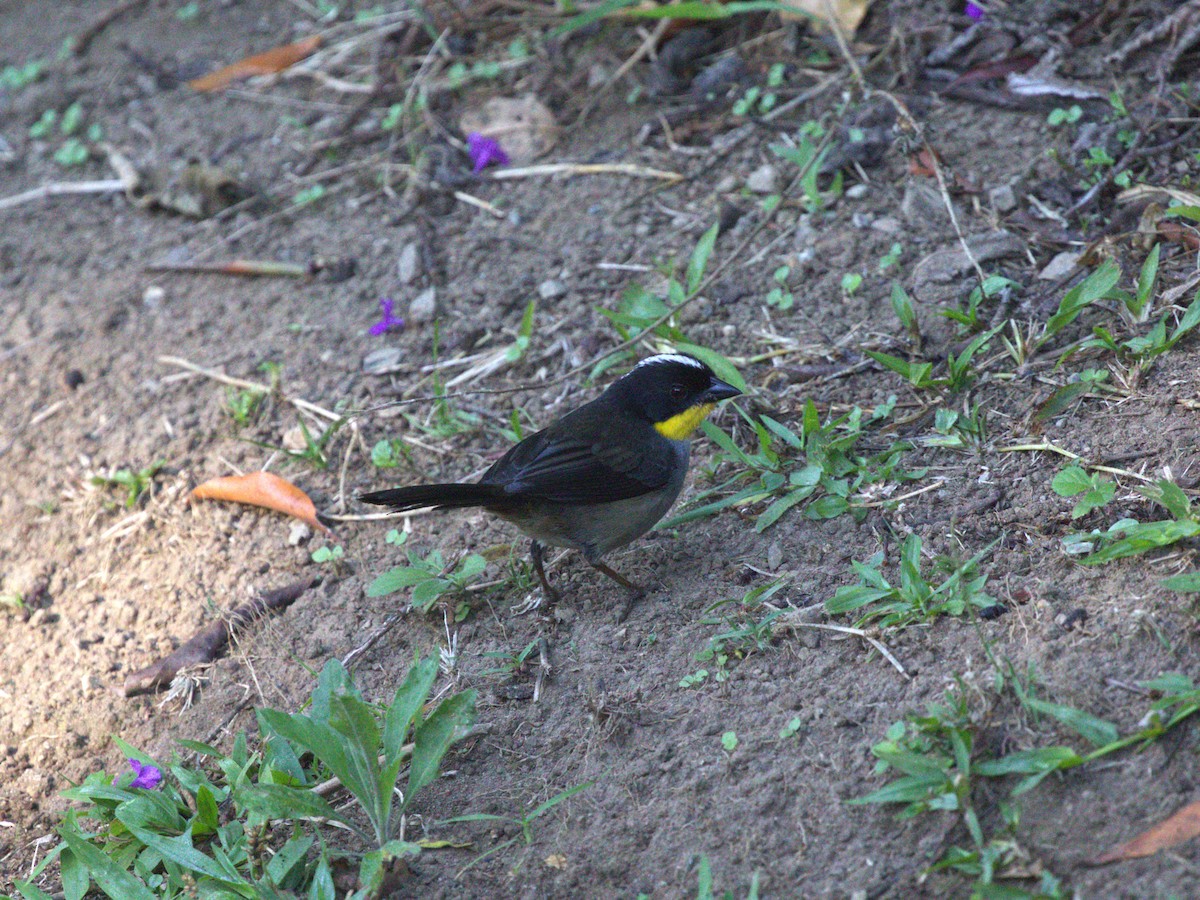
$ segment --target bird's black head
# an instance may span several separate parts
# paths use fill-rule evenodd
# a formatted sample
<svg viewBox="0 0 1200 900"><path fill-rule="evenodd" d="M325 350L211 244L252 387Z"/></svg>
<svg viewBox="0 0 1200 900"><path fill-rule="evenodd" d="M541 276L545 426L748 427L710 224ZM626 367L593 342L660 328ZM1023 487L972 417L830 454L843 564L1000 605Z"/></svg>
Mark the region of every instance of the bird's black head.
<svg viewBox="0 0 1200 900"><path fill-rule="evenodd" d="M741 394L738 389L717 378L709 366L694 357L680 354L662 354L642 360L634 369L610 386L609 391L619 394L622 400L648 419L659 433L672 440L686 440L720 401Z"/></svg>

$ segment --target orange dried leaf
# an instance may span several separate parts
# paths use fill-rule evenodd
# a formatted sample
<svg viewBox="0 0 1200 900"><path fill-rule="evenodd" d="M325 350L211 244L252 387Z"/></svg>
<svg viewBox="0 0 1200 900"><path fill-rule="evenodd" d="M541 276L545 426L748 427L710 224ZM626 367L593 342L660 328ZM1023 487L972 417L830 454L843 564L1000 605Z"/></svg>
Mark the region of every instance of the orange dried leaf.
<svg viewBox="0 0 1200 900"><path fill-rule="evenodd" d="M189 87L199 92L209 92L222 89L237 81L251 76L273 74L283 71L312 54L320 44L321 40L318 34L297 42L273 48L265 52L248 57L201 77L188 82Z"/></svg>
<svg viewBox="0 0 1200 900"><path fill-rule="evenodd" d="M214 479L197 486L191 493L192 498L222 500L260 506L292 516L327 534L333 533L317 519L315 506L307 494L286 480L270 472L259 471L237 476L230 476Z"/></svg>
<svg viewBox="0 0 1200 900"><path fill-rule="evenodd" d="M1091 865L1103 865L1114 862L1148 856L1200 835L1200 801L1193 801L1166 819L1129 841L1113 847L1089 861Z"/></svg>

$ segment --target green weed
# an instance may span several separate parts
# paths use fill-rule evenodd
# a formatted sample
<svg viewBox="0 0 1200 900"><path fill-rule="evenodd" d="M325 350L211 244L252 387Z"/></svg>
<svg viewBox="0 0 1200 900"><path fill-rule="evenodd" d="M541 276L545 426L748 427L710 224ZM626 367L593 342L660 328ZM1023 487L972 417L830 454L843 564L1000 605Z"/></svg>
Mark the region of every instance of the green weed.
<svg viewBox="0 0 1200 900"><path fill-rule="evenodd" d="M1064 549L1069 554L1083 557L1078 561L1085 565L1098 565L1131 556L1139 555L1158 548L1167 547L1200 534L1200 516L1182 489L1169 480L1160 480L1154 484L1138 487L1138 492L1167 511L1172 518L1142 523L1130 518L1120 519L1104 531L1097 529L1087 533L1073 534L1063 539Z"/></svg>
<svg viewBox="0 0 1200 900"><path fill-rule="evenodd" d="M444 820L441 824L480 822L514 824L520 827L520 835L502 843L473 860L458 873L460 875L468 869L515 844L519 841L527 846L533 843L533 825L536 820L562 802L594 785L596 781L589 781L564 790L533 808L517 816L504 816L489 814L471 814Z"/></svg>
<svg viewBox="0 0 1200 900"><path fill-rule="evenodd" d="M455 609L455 620L460 621L469 613L469 607L461 598L468 586L478 579L487 566L487 560L479 554L470 553L453 563L447 563L440 551L435 550L423 557L407 549L408 565L395 567L379 575L367 588L367 596L372 597L385 596L407 588L411 589L410 599L414 609L426 613L445 598L456 598L460 600ZM406 543L407 533L393 532L388 535L389 543L400 545Z"/></svg>
<svg viewBox="0 0 1200 900"><path fill-rule="evenodd" d="M97 772L63 794L83 807L69 811L58 829L62 842L15 888L25 900L44 900L48 896L33 884L53 861L60 864L63 897L81 900L93 885L108 895L137 900L190 896L235 897L334 896L332 872L341 860L357 861L358 885L349 896L357 900L377 896L391 860L419 855L420 845L397 838L398 817L437 775L446 752L474 721L474 691L448 696L424 715L437 674L437 659L417 660L390 703L381 710L366 702L343 667L331 660L321 673L306 716L269 709L257 710L262 749L251 752L244 732L238 735L229 755L196 741L180 743L209 762L204 768L175 760L168 766L117 739L134 768L123 776ZM316 787L331 774L339 780L367 822L330 803ZM368 848L366 852L334 849L329 840L333 824ZM397 787L405 762L409 773L402 793ZM272 829L272 822L291 823L288 829Z"/></svg>
<svg viewBox="0 0 1200 900"><path fill-rule="evenodd" d="M91 478L91 484L102 487L118 487L125 490L125 508L132 509L142 497L152 491L154 478L166 465L165 460L160 460L137 472L128 469L119 469L106 476L97 475Z"/></svg>
<svg viewBox="0 0 1200 900"><path fill-rule="evenodd" d="M1104 478L1098 473L1089 474L1079 466L1071 465L1059 472L1052 481L1051 488L1058 495L1064 497L1073 497L1081 495L1071 513L1073 519L1079 518L1096 509L1102 508L1115 497L1116 485L1111 479Z"/></svg>
<svg viewBox="0 0 1200 900"><path fill-rule="evenodd" d="M987 576L978 573L978 564L991 550L995 542L964 563L946 558L935 561L928 575L922 572L921 539L914 534L907 537L902 545L896 583L889 582L882 572L884 554L881 550L865 562L853 561L852 566L858 578L858 583L841 586L825 604L828 614L842 614L862 610L859 625L876 619L881 627L900 627L928 621L940 615L962 615L972 608L977 610L995 605L996 599L985 592ZM939 574L947 576L937 584L932 579Z"/></svg>
<svg viewBox="0 0 1200 900"><path fill-rule="evenodd" d="M917 478L925 473L901 471L898 461L911 445L897 442L878 454L868 455L857 452L857 445L864 436L864 412L857 407L842 416L822 424L815 406L809 399L802 414L799 434L767 415L755 420L742 413L757 438L758 449L752 453L739 448L727 434L708 422L702 428L721 451L721 460L735 466L737 473L717 487L700 493L692 502L694 506L661 524L659 528L670 528L736 505L750 505L771 501L756 519L756 531L765 531L791 509L802 505L807 519L828 519L849 512L857 516L867 512L852 499L865 486L886 481ZM753 483L717 500L707 499L748 481ZM869 421L876 421L890 415L890 406L877 411ZM804 456L805 465L795 465L797 454Z"/></svg>
<svg viewBox="0 0 1200 900"><path fill-rule="evenodd" d="M653 337L671 345L679 352L691 354L708 364L719 377L745 393L747 385L733 363L717 352L689 341L674 320L673 311L697 296L705 282L705 274L719 231L719 226L714 224L702 235L690 256L682 279L672 274L668 278L665 296L653 294L640 284L632 284L623 292L617 310L600 309L601 313L612 322L623 342L632 344L642 339ZM593 367L589 377L595 379L610 368L634 360L634 350L626 350L605 357Z"/></svg>

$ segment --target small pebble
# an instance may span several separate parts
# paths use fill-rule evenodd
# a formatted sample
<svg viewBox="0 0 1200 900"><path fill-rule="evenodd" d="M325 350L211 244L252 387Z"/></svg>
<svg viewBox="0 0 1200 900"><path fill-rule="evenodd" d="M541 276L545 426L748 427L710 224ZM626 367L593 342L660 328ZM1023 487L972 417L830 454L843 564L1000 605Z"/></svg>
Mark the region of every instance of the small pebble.
<svg viewBox="0 0 1200 900"><path fill-rule="evenodd" d="M414 324L431 322L438 317L439 309L436 288L430 287L416 296L409 304L408 315L408 321Z"/></svg>
<svg viewBox="0 0 1200 900"><path fill-rule="evenodd" d="M848 199L860 199L866 196L868 192L868 186L862 182L848 187L844 192L844 196Z"/></svg>
<svg viewBox="0 0 1200 900"><path fill-rule="evenodd" d="M750 174L746 180L746 186L751 192L761 194L772 194L778 192L779 180L778 170L772 165L764 164Z"/></svg>
<svg viewBox="0 0 1200 900"><path fill-rule="evenodd" d="M555 279L547 279L538 286L538 293L541 299L548 300L559 298L567 293L567 289L563 283Z"/></svg>
<svg viewBox="0 0 1200 900"><path fill-rule="evenodd" d="M150 309L155 310L160 308L166 296L165 289L158 285L150 285L144 290L142 299L145 306Z"/></svg>
<svg viewBox="0 0 1200 900"><path fill-rule="evenodd" d="M364 356L362 366L364 373L374 375L381 375L390 373L398 370L402 355L401 349L396 347L383 347L372 351Z"/></svg>
<svg viewBox="0 0 1200 900"><path fill-rule="evenodd" d="M994 187L988 192L989 200L996 211L1002 213L1007 213L1013 211L1017 206L1017 201L1015 192L1012 186L1007 184Z"/></svg>
<svg viewBox="0 0 1200 900"><path fill-rule="evenodd" d="M401 250L397 263L397 275L399 282L403 285L408 285L415 281L420 272L420 255L418 246L416 242L409 242Z"/></svg>

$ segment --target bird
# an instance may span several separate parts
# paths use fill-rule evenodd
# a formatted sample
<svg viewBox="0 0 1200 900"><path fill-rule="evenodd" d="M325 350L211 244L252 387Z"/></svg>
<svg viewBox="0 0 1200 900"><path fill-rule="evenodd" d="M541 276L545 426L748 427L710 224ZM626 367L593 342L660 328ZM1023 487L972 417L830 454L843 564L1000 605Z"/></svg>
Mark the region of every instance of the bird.
<svg viewBox="0 0 1200 900"><path fill-rule="evenodd" d="M619 622L646 590L604 563L604 556L644 535L667 513L682 489L689 463L691 435L719 403L743 392L717 377L708 364L686 353L661 353L642 360L594 399L562 416L544 429L516 443L475 482L412 485L363 494L359 500L401 512L430 507L441 510L478 507L510 523L530 538L530 560L551 607L562 599L545 574L544 549L546 545L579 551L590 565L630 592Z"/></svg>

